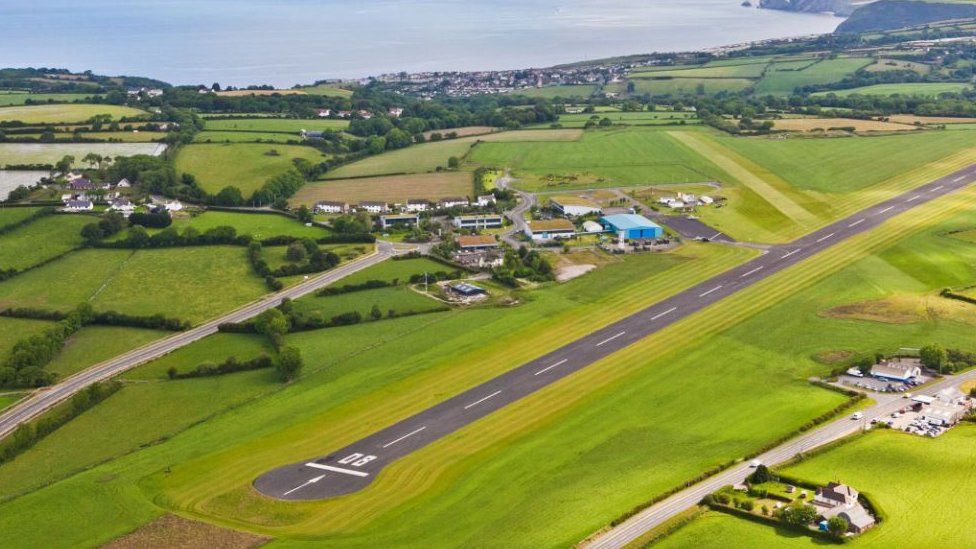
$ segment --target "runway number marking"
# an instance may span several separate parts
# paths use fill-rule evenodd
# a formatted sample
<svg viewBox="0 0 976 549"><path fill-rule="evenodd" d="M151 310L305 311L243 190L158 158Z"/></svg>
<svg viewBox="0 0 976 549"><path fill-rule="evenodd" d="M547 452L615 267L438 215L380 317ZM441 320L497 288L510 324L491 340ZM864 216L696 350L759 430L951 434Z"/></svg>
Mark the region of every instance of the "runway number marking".
<svg viewBox="0 0 976 549"><path fill-rule="evenodd" d="M879 214L883 214L895 208L893 207L895 206L890 206L880 211Z"/></svg>
<svg viewBox="0 0 976 549"><path fill-rule="evenodd" d="M676 307L672 307L672 308L657 315L651 318L651 322L658 319L673 312L678 308Z"/></svg>
<svg viewBox="0 0 976 549"><path fill-rule="evenodd" d="M337 462L344 465L350 464L356 467L360 467L371 461L375 460L377 456L373 455L366 455L358 453L353 453Z"/></svg>
<svg viewBox="0 0 976 549"><path fill-rule="evenodd" d="M865 221L863 218L859 220L854 222L847 226L850 228L854 227L858 225L859 225Z"/></svg>
<svg viewBox="0 0 976 549"><path fill-rule="evenodd" d="M537 371L533 376L537 376L565 363L569 360L567 359L563 359L541 370Z"/></svg>
<svg viewBox="0 0 976 549"><path fill-rule="evenodd" d="M596 344L596 347L599 347L613 340L618 338L626 333L625 331L622 331Z"/></svg>
<svg viewBox="0 0 976 549"><path fill-rule="evenodd" d="M464 409L466 410L489 399L503 392L500 390L491 394L476 401L465 406Z"/></svg>
<svg viewBox="0 0 976 549"><path fill-rule="evenodd" d="M816 241L818 243L822 242L834 236L835 233L831 233L821 238Z"/></svg>
<svg viewBox="0 0 976 549"><path fill-rule="evenodd" d="M803 250L801 249L796 249L782 256L781 255L781 259L785 259Z"/></svg>
<svg viewBox="0 0 976 549"><path fill-rule="evenodd" d="M382 446L382 448L386 448L395 444L409 437L426 429L426 425L419 428L390 442Z"/></svg>
<svg viewBox="0 0 976 549"><path fill-rule="evenodd" d="M723 287L724 286L720 285L699 295L700 299L708 295L717 291Z"/></svg>
<svg viewBox="0 0 976 549"><path fill-rule="evenodd" d="M761 266L760 266L740 276L740 278L745 278L763 269L765 267Z"/></svg>

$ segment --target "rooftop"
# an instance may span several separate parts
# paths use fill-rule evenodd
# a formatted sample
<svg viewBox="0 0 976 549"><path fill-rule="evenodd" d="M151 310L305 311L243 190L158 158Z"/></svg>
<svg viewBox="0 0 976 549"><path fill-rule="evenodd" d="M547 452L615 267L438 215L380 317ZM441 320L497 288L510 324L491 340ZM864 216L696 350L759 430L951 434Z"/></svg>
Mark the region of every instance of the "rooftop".
<svg viewBox="0 0 976 549"><path fill-rule="evenodd" d="M649 227L660 228L660 226L643 216L636 214L615 214L602 217L603 221L612 225L619 230L626 230L638 228L647 228Z"/></svg>
<svg viewBox="0 0 976 549"><path fill-rule="evenodd" d="M458 237L458 243L461 248L470 247L497 246L498 244L494 237L489 235L479 235L475 236L462 236Z"/></svg>
<svg viewBox="0 0 976 549"><path fill-rule="evenodd" d="M598 209L599 205L588 199L577 196L562 195L560 196L555 196L550 198L551 202L564 206L584 206Z"/></svg>
<svg viewBox="0 0 976 549"><path fill-rule="evenodd" d="M570 220L559 218L544 220L536 220L528 222L529 229L534 232L551 231L575 231L575 226Z"/></svg>

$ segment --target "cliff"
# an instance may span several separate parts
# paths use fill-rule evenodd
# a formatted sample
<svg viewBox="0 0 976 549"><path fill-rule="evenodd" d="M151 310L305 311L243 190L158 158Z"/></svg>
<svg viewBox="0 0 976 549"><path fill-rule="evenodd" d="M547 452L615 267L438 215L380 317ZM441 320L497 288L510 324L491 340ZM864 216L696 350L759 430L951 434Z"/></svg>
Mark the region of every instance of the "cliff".
<svg viewBox="0 0 976 549"><path fill-rule="evenodd" d="M882 0L856 9L852 15L836 29L837 33L852 33L895 29L953 19L976 18L976 3L943 3L903 0Z"/></svg>
<svg viewBox="0 0 976 549"><path fill-rule="evenodd" d="M801 12L816 13L823 13L830 12L840 16L849 16L854 12L858 4L864 3L851 0L760 0L759 6L762 8Z"/></svg>

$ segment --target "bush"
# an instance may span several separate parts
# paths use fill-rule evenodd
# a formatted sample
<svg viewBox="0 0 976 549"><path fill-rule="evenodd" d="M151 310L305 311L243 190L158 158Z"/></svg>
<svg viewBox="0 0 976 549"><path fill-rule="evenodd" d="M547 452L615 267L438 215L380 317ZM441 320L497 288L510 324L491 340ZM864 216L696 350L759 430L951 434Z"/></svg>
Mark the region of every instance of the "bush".
<svg viewBox="0 0 976 549"><path fill-rule="evenodd" d="M137 225L150 228L165 228L170 226L172 222L171 216L167 212L153 213L149 213L135 212L129 215L129 221L131 225Z"/></svg>
<svg viewBox="0 0 976 549"><path fill-rule="evenodd" d="M276 365L282 382L287 382L296 378L299 374L304 364L299 350L294 347L286 347L280 351Z"/></svg>

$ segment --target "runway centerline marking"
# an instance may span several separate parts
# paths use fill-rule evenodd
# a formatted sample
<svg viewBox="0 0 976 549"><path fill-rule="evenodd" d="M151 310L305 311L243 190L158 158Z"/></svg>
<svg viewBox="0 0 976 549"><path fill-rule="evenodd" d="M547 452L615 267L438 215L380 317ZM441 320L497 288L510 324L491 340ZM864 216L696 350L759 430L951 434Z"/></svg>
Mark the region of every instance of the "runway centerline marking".
<svg viewBox="0 0 976 549"><path fill-rule="evenodd" d="M796 249L790 252L780 257L782 258L780 259L785 259L803 250L801 249Z"/></svg>
<svg viewBox="0 0 976 549"><path fill-rule="evenodd" d="M850 228L854 227L858 225L859 225L865 221L863 218L859 220L854 222L847 226Z"/></svg>
<svg viewBox="0 0 976 549"><path fill-rule="evenodd" d="M740 276L740 278L745 278L763 269L764 267L765 266L760 266Z"/></svg>
<svg viewBox="0 0 976 549"><path fill-rule="evenodd" d="M879 214L883 214L895 208L893 207L895 206L890 206L880 211Z"/></svg>
<svg viewBox="0 0 976 549"><path fill-rule="evenodd" d="M953 180L954 183L958 182L966 178L968 176L964 175L962 176L960 176L954 179Z"/></svg>
<svg viewBox="0 0 976 549"><path fill-rule="evenodd" d="M569 360L567 359L563 359L541 370L537 371L534 375L537 376L563 364L567 362Z"/></svg>
<svg viewBox="0 0 976 549"><path fill-rule="evenodd" d="M944 188L944 185L939 185L939 186L934 188L929 191L931 192L935 192L940 190Z"/></svg>
<svg viewBox="0 0 976 549"><path fill-rule="evenodd" d="M916 195L906 200L906 202L912 202L915 200L916 200L921 197L920 195Z"/></svg>
<svg viewBox="0 0 976 549"><path fill-rule="evenodd" d="M496 396L503 391L499 390L495 392L476 401L465 406L464 409L466 410L487 400Z"/></svg>
<svg viewBox="0 0 976 549"><path fill-rule="evenodd" d="M315 477L296 487L283 493L283 496L286 496L298 490L307 486L318 482L323 479L327 475L320 475L322 476Z"/></svg>
<svg viewBox="0 0 976 549"><path fill-rule="evenodd" d="M622 331L596 344L596 347L599 347L613 340L618 338L626 333L626 331Z"/></svg>
<svg viewBox="0 0 976 549"><path fill-rule="evenodd" d="M827 235L823 237L822 237L815 242L819 243L822 242L834 236L835 234L836 233L831 233Z"/></svg>
<svg viewBox="0 0 976 549"><path fill-rule="evenodd" d="M699 295L699 298L702 298L708 295L717 291L723 287L724 286L720 285Z"/></svg>
<svg viewBox="0 0 976 549"><path fill-rule="evenodd" d="M305 465L313 468L361 477L366 477L370 475L365 472L325 465L314 462L307 462Z"/></svg>
<svg viewBox="0 0 976 549"><path fill-rule="evenodd" d="M672 307L672 308L657 315L651 318L651 322L658 319L677 310L677 307Z"/></svg>
<svg viewBox="0 0 976 549"><path fill-rule="evenodd" d="M382 448L386 448L395 444L409 437L426 429L426 425L419 428L390 442L382 446Z"/></svg>

